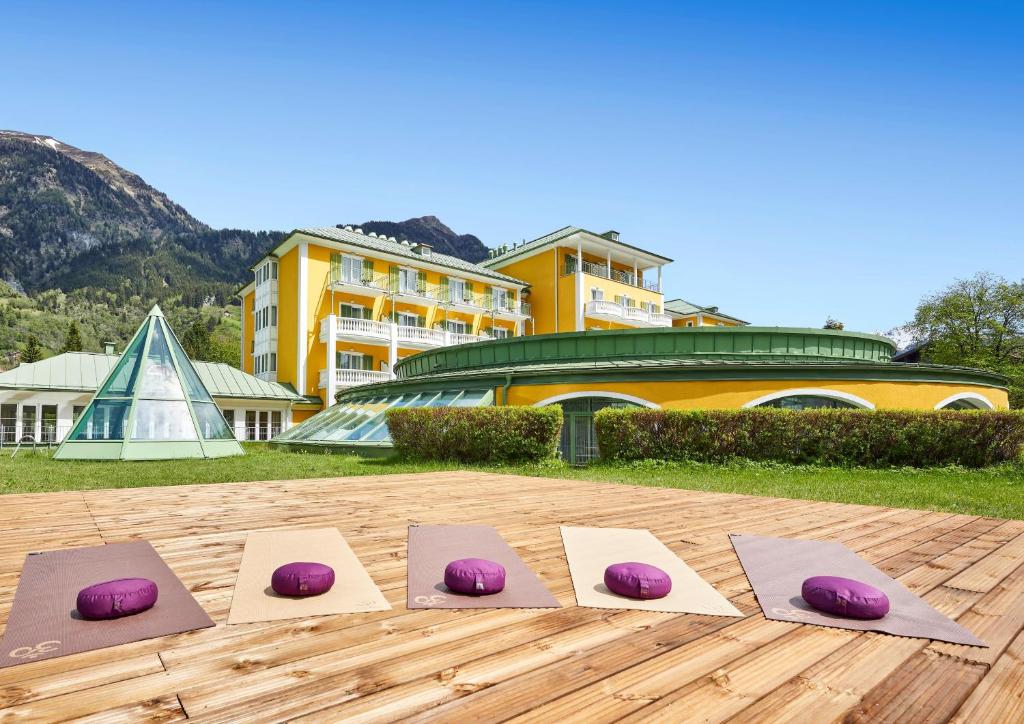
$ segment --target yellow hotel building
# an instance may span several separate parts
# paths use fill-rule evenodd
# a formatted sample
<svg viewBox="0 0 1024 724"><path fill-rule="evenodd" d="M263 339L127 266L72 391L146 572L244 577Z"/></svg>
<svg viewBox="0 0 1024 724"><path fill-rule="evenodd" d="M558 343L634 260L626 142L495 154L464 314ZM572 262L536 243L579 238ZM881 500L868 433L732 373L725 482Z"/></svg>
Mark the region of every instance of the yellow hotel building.
<svg viewBox="0 0 1024 724"><path fill-rule="evenodd" d="M560 405L567 416L563 454L576 461L592 446L592 414L606 405L690 408L770 406L791 409L827 407L934 409L1006 409L1006 379L993 373L956 367L892 362L896 345L882 336L837 330L753 326L718 309L664 298L662 284L668 258L623 242L615 231L596 233L572 225L530 241L496 249L479 265L438 253L430 248L347 228L297 229L253 267L254 281L243 289L242 368L262 379L293 388L306 402L293 408L293 423L324 409L323 415L284 434L280 441L368 450L391 445L382 414L388 407L499 404Z"/></svg>

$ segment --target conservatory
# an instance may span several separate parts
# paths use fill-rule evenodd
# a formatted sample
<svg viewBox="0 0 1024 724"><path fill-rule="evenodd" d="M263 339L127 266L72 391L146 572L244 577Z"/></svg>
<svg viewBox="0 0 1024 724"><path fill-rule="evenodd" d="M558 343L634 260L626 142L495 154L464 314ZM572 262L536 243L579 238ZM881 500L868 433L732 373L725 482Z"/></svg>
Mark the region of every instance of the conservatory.
<svg viewBox="0 0 1024 724"><path fill-rule="evenodd" d="M108 375L70 433L55 453L54 459L115 459L132 460L217 457L244 454L216 404L171 330L158 306L154 306L125 351Z"/></svg>

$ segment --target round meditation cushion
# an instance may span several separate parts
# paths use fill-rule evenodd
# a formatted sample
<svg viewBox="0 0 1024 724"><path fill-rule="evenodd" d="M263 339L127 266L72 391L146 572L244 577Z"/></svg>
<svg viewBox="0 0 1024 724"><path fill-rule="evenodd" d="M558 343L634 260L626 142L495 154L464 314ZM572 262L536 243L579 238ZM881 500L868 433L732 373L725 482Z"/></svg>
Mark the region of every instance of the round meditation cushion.
<svg viewBox="0 0 1024 724"><path fill-rule="evenodd" d="M638 562L624 562L611 565L606 568L604 576L604 582L607 588L616 594L635 599L655 599L664 597L671 591L672 585L670 576L664 571L652 565Z"/></svg>
<svg viewBox="0 0 1024 724"><path fill-rule="evenodd" d="M506 569L498 563L489 560L474 558L468 558L450 562L445 568L444 577L444 583L450 590L460 593L474 595L486 595L498 593L504 589L506 577Z"/></svg>
<svg viewBox="0 0 1024 724"><path fill-rule="evenodd" d="M825 612L858 619L878 619L883 617L889 612L890 606L888 598L884 592L868 584L850 579L832 576L814 576L803 581L801 593L805 601L815 609Z"/></svg>
<svg viewBox="0 0 1024 724"><path fill-rule="evenodd" d="M313 562L292 562L279 567L273 572L271 582L272 589L278 594L284 596L313 596L325 593L331 589L335 581L335 573L333 568L324 564Z"/></svg>
<svg viewBox="0 0 1024 724"><path fill-rule="evenodd" d="M148 610L156 603L158 596L158 587L153 581L142 578L123 578L95 584L81 590L77 596L76 607L80 615L85 619L98 620L112 619L135 614Z"/></svg>

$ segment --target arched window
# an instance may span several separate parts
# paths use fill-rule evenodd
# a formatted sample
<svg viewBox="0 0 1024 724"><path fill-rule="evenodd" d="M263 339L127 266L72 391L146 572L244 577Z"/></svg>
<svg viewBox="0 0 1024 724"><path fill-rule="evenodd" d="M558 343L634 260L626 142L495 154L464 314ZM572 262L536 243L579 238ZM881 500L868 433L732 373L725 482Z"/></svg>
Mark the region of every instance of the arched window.
<svg viewBox="0 0 1024 724"><path fill-rule="evenodd" d="M986 398L978 393L966 392L950 396L936 405L935 410L992 410L996 407Z"/></svg>
<svg viewBox="0 0 1024 724"><path fill-rule="evenodd" d="M785 390L768 394L753 400L743 405L744 408L765 407L794 410L815 409L874 409L875 405L869 401L852 394L836 390L811 388Z"/></svg>
<svg viewBox="0 0 1024 724"><path fill-rule="evenodd" d="M573 464L585 464L597 458L598 452L594 415L599 410L610 407L658 407L652 403L631 396L614 393L598 394L574 393L552 397L540 402L536 406L559 405L563 411L563 425L561 434L560 449L563 460Z"/></svg>

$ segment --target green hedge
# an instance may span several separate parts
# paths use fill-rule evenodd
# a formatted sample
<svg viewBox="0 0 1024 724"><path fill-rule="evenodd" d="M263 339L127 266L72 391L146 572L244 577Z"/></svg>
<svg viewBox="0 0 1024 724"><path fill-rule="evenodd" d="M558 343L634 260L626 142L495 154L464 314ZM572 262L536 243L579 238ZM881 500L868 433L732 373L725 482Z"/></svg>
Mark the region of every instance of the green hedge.
<svg viewBox="0 0 1024 724"><path fill-rule="evenodd" d="M418 460L454 460L462 462L513 462L534 461L552 457L556 450L562 423L562 412L559 406L537 407L489 407L397 408L386 411L386 420L396 451L403 458Z"/></svg>
<svg viewBox="0 0 1024 724"><path fill-rule="evenodd" d="M599 411L595 417L600 454L604 460L631 460L650 459L707 462L721 462L737 458L798 464L882 467L900 466L921 467L953 465L980 467L1021 459L1024 448L1024 413L1017 411L889 411L821 409L795 412L775 409L711 410L647 410L611 408Z"/></svg>

